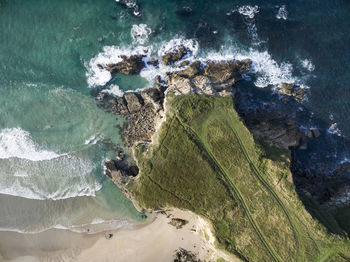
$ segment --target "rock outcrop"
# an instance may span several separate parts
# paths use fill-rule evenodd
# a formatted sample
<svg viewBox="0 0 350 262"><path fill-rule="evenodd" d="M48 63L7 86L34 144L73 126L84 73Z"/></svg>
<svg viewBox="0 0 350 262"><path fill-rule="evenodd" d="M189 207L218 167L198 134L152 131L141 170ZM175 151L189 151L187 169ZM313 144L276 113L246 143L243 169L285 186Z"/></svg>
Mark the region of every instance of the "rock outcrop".
<svg viewBox="0 0 350 262"><path fill-rule="evenodd" d="M139 74L142 69L144 68L145 64L143 60L145 56L141 55L132 55L130 56L121 56L122 60L122 61L115 64L108 64L105 66L106 70L107 70L112 73L119 73L128 75ZM104 68L104 66L100 65L99 66L100 68Z"/></svg>
<svg viewBox="0 0 350 262"><path fill-rule="evenodd" d="M250 60L237 61L236 60L218 62L208 61L204 62L196 61L190 64L182 70L167 74L166 80L157 75L155 88L146 89L139 92L126 92L123 97L114 98L110 95L101 92L98 97L103 106L116 114L125 115L128 121L124 130L124 137L129 147L140 142L145 143L150 142L151 138L155 131L156 122L164 116L163 104L165 96L169 93L178 94L195 94L218 95L222 96L234 94L234 84L241 79L241 74L248 72L250 70L251 62ZM127 73L134 72L131 68L137 67L138 61L142 60L142 56L135 56L123 59L122 65L117 64L110 68L119 72ZM168 61L174 61L182 55L172 53L172 58ZM137 69L141 71L141 62Z"/></svg>
<svg viewBox="0 0 350 262"><path fill-rule="evenodd" d="M234 93L234 84L238 81L242 79L241 74L249 72L251 65L251 60L238 61L232 60L230 61L221 61L217 62L209 61L204 62L196 61L191 64L186 68L177 72L167 74L167 81L169 85L168 90L173 92L176 94L191 94L222 95L220 96L231 95Z"/></svg>
<svg viewBox="0 0 350 262"><path fill-rule="evenodd" d="M112 179L112 181L116 183L118 185L123 185L129 178L133 178L137 176L139 171L138 167L135 165L129 165L128 163L121 161L110 160L104 163L105 169L105 174Z"/></svg>
<svg viewBox="0 0 350 262"><path fill-rule="evenodd" d="M180 60L186 56L189 52L189 51L185 46L181 45L180 45L169 51L164 54L161 59L165 65L170 65Z"/></svg>
<svg viewBox="0 0 350 262"><path fill-rule="evenodd" d="M288 102L294 99L296 102L301 103L302 101L305 97L306 89L299 86L294 83L282 83L278 90L280 93L282 97L282 101L284 102Z"/></svg>
<svg viewBox="0 0 350 262"><path fill-rule="evenodd" d="M305 135L298 127L296 120L295 114L290 114L282 112L272 111L266 110L262 108L259 108L255 110L251 110L247 112L242 112L241 114L247 126L252 132L254 135L266 138L274 145L280 147L287 149L295 148L296 149L301 149L306 148L307 144L306 145L307 140Z"/></svg>

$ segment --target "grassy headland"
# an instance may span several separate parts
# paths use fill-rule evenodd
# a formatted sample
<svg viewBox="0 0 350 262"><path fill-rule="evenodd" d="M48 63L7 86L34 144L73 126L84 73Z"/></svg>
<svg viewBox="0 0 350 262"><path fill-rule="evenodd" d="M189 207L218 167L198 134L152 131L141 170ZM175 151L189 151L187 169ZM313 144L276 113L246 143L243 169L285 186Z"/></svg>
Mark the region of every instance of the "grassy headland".
<svg viewBox="0 0 350 262"><path fill-rule="evenodd" d="M290 156L289 151L272 147L263 141L255 141L236 113L231 97L217 97L193 95L168 96L168 105L167 120L163 123L159 136L159 142L147 148L141 144L134 148L136 157L140 170L140 176L127 187L140 206L149 209L172 207L190 210L206 218L212 222L219 246L235 254L245 261L343 261L350 257L349 241L342 237L334 237L306 211L295 190L289 168ZM325 220L330 220L329 224L342 236L343 233L336 223L324 213ZM322 213L315 204L315 212Z"/></svg>

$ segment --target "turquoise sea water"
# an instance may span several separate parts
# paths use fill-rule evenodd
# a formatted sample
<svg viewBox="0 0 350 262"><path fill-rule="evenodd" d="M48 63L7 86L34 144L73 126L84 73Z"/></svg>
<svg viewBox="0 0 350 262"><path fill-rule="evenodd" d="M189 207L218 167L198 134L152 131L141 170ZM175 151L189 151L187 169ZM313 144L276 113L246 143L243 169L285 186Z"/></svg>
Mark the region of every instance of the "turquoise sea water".
<svg viewBox="0 0 350 262"><path fill-rule="evenodd" d="M274 88L282 82L297 82L310 90L304 106L314 114L314 121L304 120L303 125L321 125L327 141L338 137L327 130L331 124L337 123L344 139L350 135L350 122L348 118L350 95L348 84L349 76L350 5L348 1L222 1L201 1L189 0L166 1L154 0L124 1L130 5L138 3L139 9L125 7L113 0L89 1L0 0L0 230L12 230L24 232L37 232L53 227L81 230L122 226L126 224L141 221L141 215L113 184L103 174L103 161L114 156L114 146L123 143L117 127L124 120L100 109L92 94L92 90L118 88L125 91L151 86L152 77L161 71L150 68L138 76L112 76L101 73L96 66L98 62L112 61L121 54L129 54L144 47L151 53L157 53L178 42L187 43L198 57L215 59L226 58L252 58L255 69L247 79L262 88ZM337 147L329 157L333 162L340 162L349 155L345 144L334 143ZM141 17L133 16L134 11L140 11ZM104 222L99 226L90 226Z"/></svg>

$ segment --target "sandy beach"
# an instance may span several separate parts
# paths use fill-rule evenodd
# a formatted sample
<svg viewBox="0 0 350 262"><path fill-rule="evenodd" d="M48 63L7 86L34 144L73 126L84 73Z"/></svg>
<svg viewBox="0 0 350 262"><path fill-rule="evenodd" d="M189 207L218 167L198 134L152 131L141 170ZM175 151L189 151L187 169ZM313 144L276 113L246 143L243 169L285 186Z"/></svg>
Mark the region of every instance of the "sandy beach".
<svg viewBox="0 0 350 262"><path fill-rule="evenodd" d="M214 242L215 240L213 236L208 223L203 219L190 211L172 210L165 213L157 213L154 220L133 229L122 229L95 234L76 233L66 230L50 230L37 234L23 234L11 232L0 232L0 260L5 262L12 261L19 262L56 261L102 261L106 262L125 261L173 261L175 250L183 248L194 253L199 259L209 261L216 261L217 258L223 258L229 261L236 261L236 259L223 251L216 248ZM174 226L169 224L172 218L180 218L189 221L186 225L179 229Z"/></svg>

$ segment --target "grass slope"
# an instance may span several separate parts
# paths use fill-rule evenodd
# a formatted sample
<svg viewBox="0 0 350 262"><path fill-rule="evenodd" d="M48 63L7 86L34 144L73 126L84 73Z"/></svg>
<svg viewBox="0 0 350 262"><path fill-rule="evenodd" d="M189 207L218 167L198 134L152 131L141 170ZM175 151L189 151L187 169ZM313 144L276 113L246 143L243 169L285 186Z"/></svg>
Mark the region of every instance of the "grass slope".
<svg viewBox="0 0 350 262"><path fill-rule="evenodd" d="M193 95L169 97L171 110L168 111L167 121L163 124L158 144L147 149L141 144L134 149L141 173L140 177L133 183L129 185L129 190L142 207L154 209L173 206L194 211L212 222L219 245L247 261L342 261L350 257L350 246L348 240L341 238L337 240L324 229L305 209L295 191L289 168L289 151L272 147L261 141L255 141L239 118L229 97L224 98ZM343 233L335 221L327 217L334 229L341 234ZM320 212L319 207L315 206L315 211Z"/></svg>

